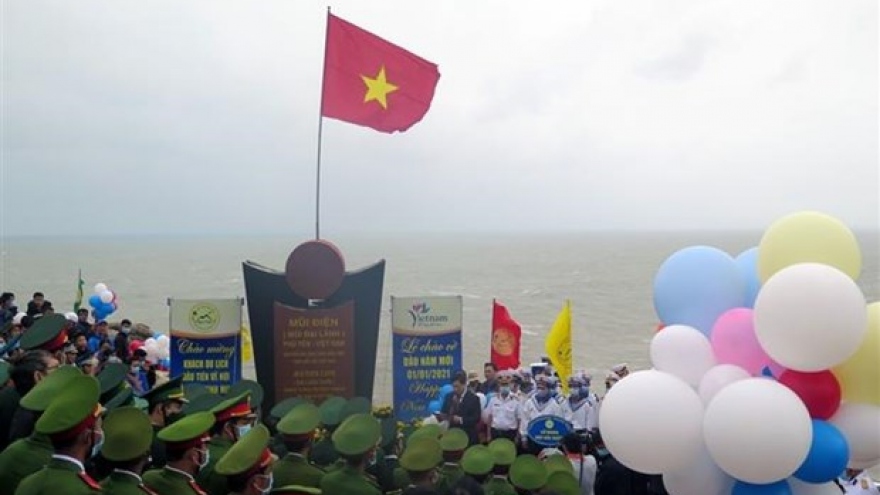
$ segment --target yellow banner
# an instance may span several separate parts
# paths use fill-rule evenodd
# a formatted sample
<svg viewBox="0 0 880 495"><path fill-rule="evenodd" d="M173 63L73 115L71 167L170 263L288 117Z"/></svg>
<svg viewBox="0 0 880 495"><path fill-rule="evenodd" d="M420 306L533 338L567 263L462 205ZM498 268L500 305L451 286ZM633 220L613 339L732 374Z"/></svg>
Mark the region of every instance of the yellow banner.
<svg viewBox="0 0 880 495"><path fill-rule="evenodd" d="M563 308L557 317L547 337L545 344L545 348L552 365L559 377L564 393L568 394L568 379L572 374L571 329L571 314L570 301L566 301Z"/></svg>

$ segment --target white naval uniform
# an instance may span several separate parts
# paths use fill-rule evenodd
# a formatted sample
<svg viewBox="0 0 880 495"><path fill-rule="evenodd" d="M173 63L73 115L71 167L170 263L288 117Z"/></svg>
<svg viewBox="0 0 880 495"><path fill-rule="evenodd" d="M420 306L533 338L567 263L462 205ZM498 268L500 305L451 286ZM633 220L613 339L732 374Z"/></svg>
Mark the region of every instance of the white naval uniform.
<svg viewBox="0 0 880 495"><path fill-rule="evenodd" d="M589 430L592 424L597 422L593 417L596 413L588 398L573 404L567 398L561 405L565 420L572 424L574 431L585 430Z"/></svg>
<svg viewBox="0 0 880 495"><path fill-rule="evenodd" d="M506 398L497 394L490 400L484 412L484 421L491 428L499 430L518 430L520 414L521 402L511 393Z"/></svg>
<svg viewBox="0 0 880 495"><path fill-rule="evenodd" d="M561 404L551 397L544 404L540 404L534 396L523 402L520 411L520 423L519 427L520 433L523 438L527 437L528 424L534 419L540 416L549 415L556 416L560 418L565 418Z"/></svg>

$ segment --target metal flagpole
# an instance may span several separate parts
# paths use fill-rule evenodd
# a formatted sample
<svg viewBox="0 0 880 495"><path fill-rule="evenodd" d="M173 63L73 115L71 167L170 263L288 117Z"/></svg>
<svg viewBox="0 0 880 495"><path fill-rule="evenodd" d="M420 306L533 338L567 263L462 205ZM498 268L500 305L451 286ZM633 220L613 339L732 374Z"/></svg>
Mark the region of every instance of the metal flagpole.
<svg viewBox="0 0 880 495"><path fill-rule="evenodd" d="M327 63L327 45L329 38L330 10L330 5L327 8L327 23L325 31L325 52L322 72L321 85L321 103L319 109L316 167L315 228L315 238L320 240L320 205L321 183L321 166L322 144L322 129L324 108L323 104L324 92L324 81Z"/></svg>

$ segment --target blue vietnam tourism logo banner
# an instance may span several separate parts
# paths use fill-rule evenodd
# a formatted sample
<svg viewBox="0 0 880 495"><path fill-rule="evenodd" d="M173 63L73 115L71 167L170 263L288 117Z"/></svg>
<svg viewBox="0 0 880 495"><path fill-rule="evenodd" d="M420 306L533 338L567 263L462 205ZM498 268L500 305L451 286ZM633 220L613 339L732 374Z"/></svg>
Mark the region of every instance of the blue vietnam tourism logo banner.
<svg viewBox="0 0 880 495"><path fill-rule="evenodd" d="M530 422L527 428L527 434L528 438L538 445L545 447L557 447L561 441L563 437L572 431L572 425L563 419L557 416L545 415L536 418Z"/></svg>
<svg viewBox="0 0 880 495"><path fill-rule="evenodd" d="M430 402L439 398L440 388L452 381L453 373L462 367L462 345L461 340L463 301L460 296L445 297L403 298L392 297L393 370L394 386L394 409L398 420L407 421L428 416Z"/></svg>
<svg viewBox="0 0 880 495"><path fill-rule="evenodd" d="M188 383L202 383L213 393L222 394L241 378L241 347L242 299L237 299L193 300L170 299L170 340L171 376L182 375L184 386Z"/></svg>

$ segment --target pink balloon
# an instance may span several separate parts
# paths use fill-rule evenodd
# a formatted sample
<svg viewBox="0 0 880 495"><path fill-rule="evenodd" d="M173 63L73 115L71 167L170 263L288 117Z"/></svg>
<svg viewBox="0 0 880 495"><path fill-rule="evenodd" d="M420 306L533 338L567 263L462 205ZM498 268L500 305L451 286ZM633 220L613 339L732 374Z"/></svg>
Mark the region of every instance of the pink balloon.
<svg viewBox="0 0 880 495"><path fill-rule="evenodd" d="M731 364L741 367L754 376L760 375L765 367L775 363L762 348L755 334L753 313L752 309L744 308L734 308L722 314L714 324L711 334L710 339L716 359L719 364Z"/></svg>

